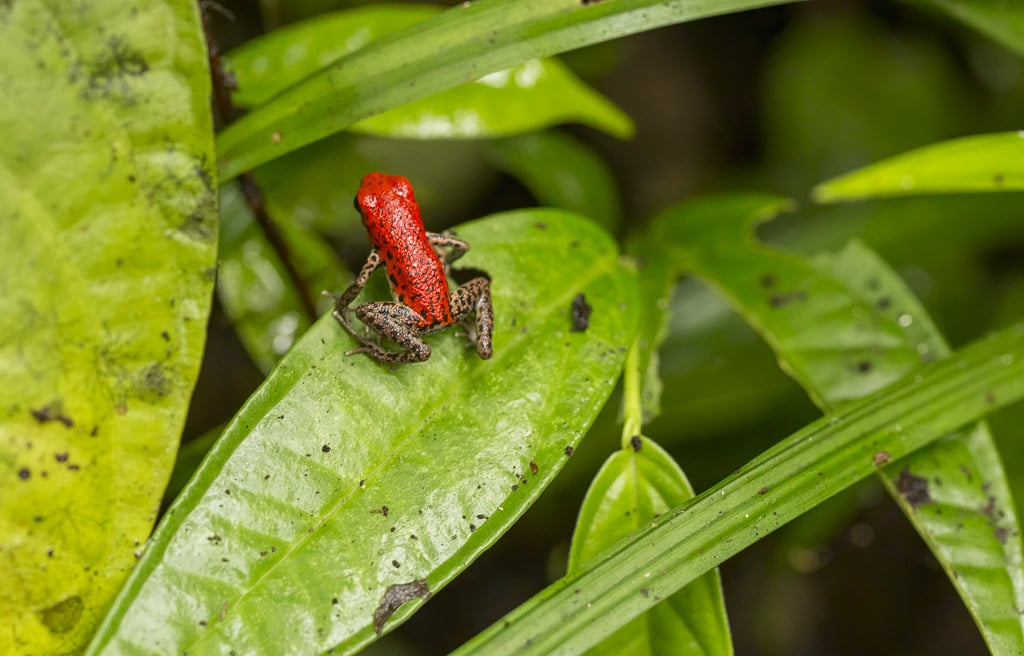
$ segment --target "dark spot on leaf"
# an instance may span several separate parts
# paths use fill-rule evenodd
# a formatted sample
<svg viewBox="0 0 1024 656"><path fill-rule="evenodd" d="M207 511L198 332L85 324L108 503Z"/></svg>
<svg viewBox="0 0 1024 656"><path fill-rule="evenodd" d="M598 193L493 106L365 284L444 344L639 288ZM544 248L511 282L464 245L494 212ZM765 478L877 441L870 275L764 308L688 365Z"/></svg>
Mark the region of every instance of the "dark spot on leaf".
<svg viewBox="0 0 1024 656"><path fill-rule="evenodd" d="M511 486L511 490L513 491L517 491L519 488L520 487L516 484L512 484Z"/></svg>
<svg viewBox="0 0 1024 656"><path fill-rule="evenodd" d="M418 579L408 583L394 584L388 587L377 608L374 613L373 622L375 633L379 636L385 623L397 609L407 602L415 598L428 599L432 596L425 579Z"/></svg>
<svg viewBox="0 0 1024 656"><path fill-rule="evenodd" d="M327 453L329 453L331 450L330 446L326 444L325 443L322 447L322 452Z"/></svg>
<svg viewBox="0 0 1024 656"><path fill-rule="evenodd" d="M393 567L398 568L400 568L400 564L399 561L395 560L392 560L392 563Z"/></svg>
<svg viewBox="0 0 1024 656"><path fill-rule="evenodd" d="M469 524L469 528L470 532L475 532L476 528L477 528L475 524Z"/></svg>
<svg viewBox="0 0 1024 656"><path fill-rule="evenodd" d="M207 622L205 620L201 620L197 623L202 627L206 627L207 626Z"/></svg>
<svg viewBox="0 0 1024 656"><path fill-rule="evenodd" d="M881 296L878 300L876 304L879 310L883 310L888 309L891 305L891 299L887 296Z"/></svg>
<svg viewBox="0 0 1024 656"><path fill-rule="evenodd" d="M154 395L158 397L166 396L171 391L171 383L164 367L160 362L151 362L142 368L138 374L137 383L137 387L141 396L150 396Z"/></svg>
<svg viewBox="0 0 1024 656"><path fill-rule="evenodd" d="M891 458L890 454L886 450L881 450L874 454L872 461L875 466L881 466L890 462Z"/></svg>
<svg viewBox="0 0 1024 656"><path fill-rule="evenodd" d="M761 276L760 282L761 286L767 289L774 288L777 283L777 280L774 274L770 273L767 273Z"/></svg>
<svg viewBox="0 0 1024 656"><path fill-rule="evenodd" d="M98 434L98 425L94 425L90 432L90 437L96 437Z"/></svg>
<svg viewBox="0 0 1024 656"><path fill-rule="evenodd" d="M807 296L805 292L801 291L794 291L796 292L780 293L772 293L769 298L769 303L772 308L778 309L795 302L806 300Z"/></svg>
<svg viewBox="0 0 1024 656"><path fill-rule="evenodd" d="M904 497L911 507L915 509L921 505L933 502L929 493L928 481L924 478L914 475L909 472L909 467L905 467L900 473L896 481L896 488Z"/></svg>
<svg viewBox="0 0 1024 656"><path fill-rule="evenodd" d="M71 463L67 465L67 470L70 471L76 471L80 470L80 466L79 465L74 463Z"/></svg>
<svg viewBox="0 0 1024 656"><path fill-rule="evenodd" d="M375 509L371 510L371 514L381 514L385 517L387 517L389 513L389 510L388 506L384 505L379 509Z"/></svg>
<svg viewBox="0 0 1024 656"><path fill-rule="evenodd" d="M648 598L650 595L650 590L647 588L640 588L640 593L644 598Z"/></svg>
<svg viewBox="0 0 1024 656"><path fill-rule="evenodd" d="M547 225L545 223L541 222L536 222L533 226L539 230L545 230L547 229Z"/></svg>
<svg viewBox="0 0 1024 656"><path fill-rule="evenodd" d="M967 481L968 482L972 482L973 478L972 474L969 468L965 465L961 464L959 467L961 471L964 475Z"/></svg>
<svg viewBox="0 0 1024 656"><path fill-rule="evenodd" d="M758 491L759 495L763 495L767 493L768 492L768 488L767 487L763 487Z"/></svg>
<svg viewBox="0 0 1024 656"><path fill-rule="evenodd" d="M55 454L55 460L59 463L63 463L67 461L69 456L68 452L60 452Z"/></svg>
<svg viewBox="0 0 1024 656"><path fill-rule="evenodd" d="M868 360L860 360L855 366L855 370L859 373L866 373L870 372L873 367L872 363Z"/></svg>
<svg viewBox="0 0 1024 656"><path fill-rule="evenodd" d="M985 393L985 400L986 404L991 405L995 405L996 399L994 393L990 391Z"/></svg>
<svg viewBox="0 0 1024 656"><path fill-rule="evenodd" d="M161 337L166 341L169 342L170 340L170 336L167 330L160 332Z"/></svg>
<svg viewBox="0 0 1024 656"><path fill-rule="evenodd" d="M207 537L208 542L212 544L218 544L222 541L222 537L217 534L212 535Z"/></svg>
<svg viewBox="0 0 1024 656"><path fill-rule="evenodd" d="M570 248L578 248L580 245L580 241L578 240L574 240L570 242Z"/></svg>
<svg viewBox="0 0 1024 656"><path fill-rule="evenodd" d="M635 435L630 438L630 445L634 452L637 452L641 451L643 445L641 435Z"/></svg>
<svg viewBox="0 0 1024 656"><path fill-rule="evenodd" d="M37 612L38 617L42 623L51 633L62 634L70 632L78 623L83 613L84 604L81 598L76 595L64 599L49 607Z"/></svg>
<svg viewBox="0 0 1024 656"><path fill-rule="evenodd" d="M337 605L339 602L338 598L336 597L335 597L331 599L331 604L333 605Z"/></svg>
<svg viewBox="0 0 1024 656"><path fill-rule="evenodd" d="M40 423L47 423L51 421L57 421L61 423L66 427L70 428L74 426L73 420L68 416L63 413L63 403L61 399L56 399L41 408L30 410L31 415Z"/></svg>
<svg viewBox="0 0 1024 656"><path fill-rule="evenodd" d="M1004 176L1001 174L995 174L993 178L994 184L997 186L1002 186L1002 185L1004 181Z"/></svg>
<svg viewBox="0 0 1024 656"><path fill-rule="evenodd" d="M19 479L24 480L28 480L31 476L31 471L27 467L23 467L18 470L18 475Z"/></svg>
<svg viewBox="0 0 1024 656"><path fill-rule="evenodd" d="M574 452L574 450L572 446L566 446L564 451L566 456L572 456Z"/></svg>
<svg viewBox="0 0 1024 656"><path fill-rule="evenodd" d="M530 461L529 465L531 472L533 475L537 475L539 468L535 461Z"/></svg>

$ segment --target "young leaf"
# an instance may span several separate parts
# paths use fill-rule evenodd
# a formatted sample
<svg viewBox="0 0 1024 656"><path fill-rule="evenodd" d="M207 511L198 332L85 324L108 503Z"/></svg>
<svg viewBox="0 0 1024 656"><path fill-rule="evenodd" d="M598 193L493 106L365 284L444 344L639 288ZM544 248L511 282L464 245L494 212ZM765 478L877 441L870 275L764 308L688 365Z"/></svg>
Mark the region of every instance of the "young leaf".
<svg viewBox="0 0 1024 656"><path fill-rule="evenodd" d="M621 203L616 182L606 164L595 152L569 135L553 131L548 131L494 141L487 148L488 160L498 168L518 179L542 205L557 207L578 213L591 219L613 233L621 223Z"/></svg>
<svg viewBox="0 0 1024 656"><path fill-rule="evenodd" d="M727 479L620 542L575 573L557 581L456 651L456 655L581 653L707 571L784 524L876 470L877 454L884 449L895 461L953 430L1024 398L1024 324L1018 324L964 348L947 359L923 366L888 388L817 421L777 444Z"/></svg>
<svg viewBox="0 0 1024 656"><path fill-rule="evenodd" d="M125 578L150 530L170 471L203 350L216 256L216 204L206 51L195 2L87 2L0 2L0 55L5 100L0 105L0 318L0 395L4 404L0 433L0 652L79 653Z"/></svg>
<svg viewBox="0 0 1024 656"><path fill-rule="evenodd" d="M942 193L1013 191L1024 191L1024 131L1017 131L960 138L924 147L882 161L822 183L814 189L814 198L819 202L837 202L865 198Z"/></svg>
<svg viewBox="0 0 1024 656"><path fill-rule="evenodd" d="M471 80L536 59L660 26L752 8L781 4L787 0L722 0L713 4L668 2L661 0L623 0L585 3L578 0L480 0L450 8L441 14L391 34L339 60L327 68L284 91L225 130L217 140L223 178L228 179L297 148L344 129L358 121Z"/></svg>
<svg viewBox="0 0 1024 656"><path fill-rule="evenodd" d="M494 358L485 362L452 330L429 338L434 354L424 363L386 368L362 354L344 355L355 343L329 315L322 318L297 343L235 418L162 523L92 645L93 654L145 649L168 653L290 653L300 644L303 651L353 651L396 625L468 565L519 517L557 473L613 389L636 322L632 274L620 264L613 240L591 222L558 210L509 212L465 225L458 233L474 247L459 264L486 269L491 276L495 315ZM571 304L580 293L593 308L586 331L572 331Z"/></svg>
<svg viewBox="0 0 1024 656"><path fill-rule="evenodd" d="M568 570L571 574L622 539L693 497L693 491L683 472L668 453L653 441L637 435L630 446L616 452L606 461L589 488L574 532ZM732 650L718 570L712 570L625 626L588 652L592 654L731 654ZM650 594L649 590L641 588L640 594Z"/></svg>
<svg viewBox="0 0 1024 656"><path fill-rule="evenodd" d="M871 251L855 243L834 258L822 258L817 267L804 259L753 244L752 225L766 218L749 196L725 196L674 207L659 216L651 227L654 238L670 247L682 267L710 281L773 347L783 368L796 379L823 410L829 411L874 392L900 378L919 364L947 356L950 350L921 307L898 278ZM875 455L882 480L947 572L991 648L998 653L1024 649L1024 621L1008 609L1024 608L1024 570L1019 526L1003 468L991 436L984 425L966 427L896 463L884 449Z"/></svg>
<svg viewBox="0 0 1024 656"><path fill-rule="evenodd" d="M622 138L632 136L633 122L611 102L579 80L563 63L552 59L534 59L439 93L413 101L355 123L349 130L381 136L425 139L503 136L534 131L565 122L579 122ZM361 8L315 18L271 33L247 43L224 58L239 87L239 104L259 105L290 86L387 33L418 22L440 11L441 7L399 5Z"/></svg>

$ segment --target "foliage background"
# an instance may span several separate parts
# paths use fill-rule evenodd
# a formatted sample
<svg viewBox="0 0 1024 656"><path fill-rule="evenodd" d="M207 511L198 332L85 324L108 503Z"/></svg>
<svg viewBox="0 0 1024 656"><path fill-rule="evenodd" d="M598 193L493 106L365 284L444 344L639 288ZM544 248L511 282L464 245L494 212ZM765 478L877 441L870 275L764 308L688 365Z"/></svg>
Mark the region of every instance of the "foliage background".
<svg viewBox="0 0 1024 656"><path fill-rule="evenodd" d="M902 151L961 135L1017 129L1024 105L1024 60L924 7L906 3L847 0L782 6L670 27L569 53L561 59L625 110L637 123L637 136L625 142L577 125L562 129L598 150L611 168L621 191L622 237L643 225L655 211L692 195L735 188L770 191L798 198L800 209L766 226L760 238L807 254L837 248L856 235L887 259L917 294L954 347L1013 319L1024 305L1024 227L1019 196L1013 194L901 199L822 208L808 201L809 188L824 179ZM721 569L738 654L986 653L973 623L928 550L875 480L868 480L737 556ZM769 348L719 300L695 281L683 281L676 295L671 330L661 358L665 383L664 414L645 430L672 453L699 492L771 444L819 415L802 390L779 369ZM614 398L556 483L505 538L399 630L371 649L378 653L432 653L456 647L563 572L575 515L594 470L619 441ZM434 230L494 211L533 204L529 191L511 176L468 171L457 147L445 146L448 158L434 159L437 151L410 143L409 166L426 156L450 178L475 181L440 199L424 199L426 218ZM193 406L185 433L194 437L228 418L261 378L235 339L229 323L215 308L210 343L195 398L217 398L219 402ZM261 21L286 23L338 5L324 0L264 4L260 13L248 3L225 3L237 20L214 19L217 37L225 49L261 29ZM1019 407L994 416L992 422L1019 505L1024 497L1024 451L1018 438L1024 415ZM353 264L361 255L357 230L341 238Z"/></svg>

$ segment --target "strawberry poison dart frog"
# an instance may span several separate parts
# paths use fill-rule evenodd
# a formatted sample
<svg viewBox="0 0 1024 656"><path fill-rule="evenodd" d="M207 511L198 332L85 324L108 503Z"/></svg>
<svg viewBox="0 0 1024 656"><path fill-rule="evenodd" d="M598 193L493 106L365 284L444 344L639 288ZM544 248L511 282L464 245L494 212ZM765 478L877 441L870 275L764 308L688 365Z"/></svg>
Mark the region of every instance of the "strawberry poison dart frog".
<svg viewBox="0 0 1024 656"><path fill-rule="evenodd" d="M461 322L471 313L475 314L475 334L471 335L481 359L489 359L492 355L493 312L488 278L474 278L450 292L447 277L449 265L469 250L469 244L446 234L426 233L409 179L375 172L365 175L354 200L373 247L367 260L352 285L335 298L334 317L362 346L346 354L365 353L382 363L423 362L431 356L431 348L421 337ZM350 305L365 286L370 276L383 262L393 295L394 302L369 302L354 309L356 316L364 325L398 344L403 350L390 352L357 332L350 322Z"/></svg>

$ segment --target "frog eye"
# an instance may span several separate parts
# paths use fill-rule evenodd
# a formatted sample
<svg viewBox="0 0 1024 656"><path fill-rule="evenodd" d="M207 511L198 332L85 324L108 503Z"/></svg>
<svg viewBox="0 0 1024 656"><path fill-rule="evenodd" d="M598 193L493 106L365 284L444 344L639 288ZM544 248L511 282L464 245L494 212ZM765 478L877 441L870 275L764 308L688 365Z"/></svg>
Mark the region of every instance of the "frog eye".
<svg viewBox="0 0 1024 656"><path fill-rule="evenodd" d="M357 212L361 213L361 208L359 202L358 196L354 196L353 199L353 204L354 208Z"/></svg>

